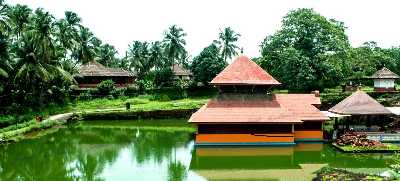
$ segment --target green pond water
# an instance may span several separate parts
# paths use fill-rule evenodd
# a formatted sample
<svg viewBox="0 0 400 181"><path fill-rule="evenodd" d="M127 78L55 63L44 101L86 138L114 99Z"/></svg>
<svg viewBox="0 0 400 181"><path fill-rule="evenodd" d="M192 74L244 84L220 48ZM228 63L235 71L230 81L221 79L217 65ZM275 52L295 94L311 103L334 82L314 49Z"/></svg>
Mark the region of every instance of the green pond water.
<svg viewBox="0 0 400 181"><path fill-rule="evenodd" d="M188 129L176 129L171 128L174 124L169 125L161 130L147 129L136 123L125 123L114 122L102 127L100 122L86 122L83 126L63 128L58 131L36 139L28 139L17 143L0 146L0 180L47 180L51 181L76 180L141 180L145 181L170 180L295 180L311 180L313 172L326 165L361 172L371 172L378 173L386 170L391 163L393 155L389 154L347 154L339 152L327 144L301 144L291 147L195 147L193 141L194 133Z"/></svg>

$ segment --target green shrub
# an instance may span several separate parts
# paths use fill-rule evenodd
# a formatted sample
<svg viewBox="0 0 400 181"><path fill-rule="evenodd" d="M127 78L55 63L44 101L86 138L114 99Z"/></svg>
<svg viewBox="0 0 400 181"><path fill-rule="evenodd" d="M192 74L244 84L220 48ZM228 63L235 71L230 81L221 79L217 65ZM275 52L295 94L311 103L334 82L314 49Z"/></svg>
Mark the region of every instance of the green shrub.
<svg viewBox="0 0 400 181"><path fill-rule="evenodd" d="M157 87L163 87L170 86L172 82L172 79L174 74L171 68L163 68L165 69L158 70L155 72L155 76L154 83L156 86Z"/></svg>
<svg viewBox="0 0 400 181"><path fill-rule="evenodd" d="M160 101L164 102L169 101L171 100L169 96L165 94L157 94L151 99L149 100L156 101Z"/></svg>
<svg viewBox="0 0 400 181"><path fill-rule="evenodd" d="M134 96L138 95L139 91L139 90L138 86L134 85L130 85L132 86L127 87L124 93L126 96Z"/></svg>
<svg viewBox="0 0 400 181"><path fill-rule="evenodd" d="M7 115L3 116L0 116L0 127L5 127L9 125L14 124L18 121L17 120L15 116Z"/></svg>
<svg viewBox="0 0 400 181"><path fill-rule="evenodd" d="M114 81L110 80L105 80L103 81L97 85L97 89L99 93L99 94L104 95L108 95L113 91L115 91L115 85Z"/></svg>
<svg viewBox="0 0 400 181"><path fill-rule="evenodd" d="M92 100L92 98L93 98L91 93L89 92L91 91L85 91L87 92L80 93L79 97L78 95L78 100Z"/></svg>

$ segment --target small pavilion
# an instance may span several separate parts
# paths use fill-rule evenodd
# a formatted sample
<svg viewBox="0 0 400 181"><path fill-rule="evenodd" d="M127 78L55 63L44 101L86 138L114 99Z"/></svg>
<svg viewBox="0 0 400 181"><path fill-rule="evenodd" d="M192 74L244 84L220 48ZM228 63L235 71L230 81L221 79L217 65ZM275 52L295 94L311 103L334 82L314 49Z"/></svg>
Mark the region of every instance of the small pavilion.
<svg viewBox="0 0 400 181"><path fill-rule="evenodd" d="M79 74L74 78L77 80L79 88L92 88L98 86L96 85L103 81L110 79L114 81L116 86L119 87L126 87L134 82L135 76L133 73L122 69L116 68L105 67L105 66L95 61L91 61L81 66L79 70Z"/></svg>
<svg viewBox="0 0 400 181"><path fill-rule="evenodd" d="M299 141L319 141L323 140L323 122L328 119L316 106L321 104L318 92L314 94L273 94L270 92L271 88L281 84L269 74L250 59L244 56L240 56L215 77L210 83L212 85L219 89L218 95L192 115L189 122L197 125L197 132L195 140L196 145L292 145Z"/></svg>
<svg viewBox="0 0 400 181"><path fill-rule="evenodd" d="M383 68L375 73L371 76L368 78L373 79L374 83L374 90L377 92L392 92L396 91L395 88L395 80L400 78L399 76L385 67L383 67Z"/></svg>
<svg viewBox="0 0 400 181"><path fill-rule="evenodd" d="M347 116L342 119L342 125L338 125L335 119L336 128L343 130L351 129L357 132L370 133L384 133L384 126L390 122L389 115L393 114L390 110L386 108L366 93L360 90L358 90L351 95L343 100L333 107L329 109L329 112L340 115Z"/></svg>

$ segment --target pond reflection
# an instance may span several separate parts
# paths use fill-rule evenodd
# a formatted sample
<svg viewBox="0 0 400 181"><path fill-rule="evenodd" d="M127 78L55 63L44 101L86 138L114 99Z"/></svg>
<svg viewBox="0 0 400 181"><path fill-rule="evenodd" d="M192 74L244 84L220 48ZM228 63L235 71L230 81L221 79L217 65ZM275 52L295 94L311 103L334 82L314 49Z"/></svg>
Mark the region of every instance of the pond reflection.
<svg viewBox="0 0 400 181"><path fill-rule="evenodd" d="M328 145L320 144L299 144L294 147L225 147L221 148L209 147L195 147L193 143L193 133L185 131L155 131L136 128L102 128L86 126L84 127L66 128L54 133L37 139L25 140L19 143L0 146L0 180L86 180L90 181L113 180L169 180L173 181L188 180L250 180L271 179L275 180L297 178L307 179L312 176L312 172L327 164L336 167L354 169L385 170L390 163L391 154L346 154L338 152Z"/></svg>

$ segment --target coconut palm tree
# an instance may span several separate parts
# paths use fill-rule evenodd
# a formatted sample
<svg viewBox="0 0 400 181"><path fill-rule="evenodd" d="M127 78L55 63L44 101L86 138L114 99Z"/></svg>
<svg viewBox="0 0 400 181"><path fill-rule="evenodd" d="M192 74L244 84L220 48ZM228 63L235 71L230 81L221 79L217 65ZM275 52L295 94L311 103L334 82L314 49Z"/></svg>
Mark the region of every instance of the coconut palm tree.
<svg viewBox="0 0 400 181"><path fill-rule="evenodd" d="M224 31L220 30L219 36L219 40L215 41L216 44L218 44L221 51L221 55L224 60L227 61L228 58L233 58L231 57L239 54L237 52L240 48L234 43L236 43L241 35L237 33L229 27L228 27L223 30Z"/></svg>
<svg viewBox="0 0 400 181"><path fill-rule="evenodd" d="M78 37L78 32L81 25L80 26L81 18L75 13L70 11L66 11L65 14L65 18L60 20L59 21L55 23L56 29L56 35L59 42L66 50L68 50L72 51L73 46L76 44Z"/></svg>
<svg viewBox="0 0 400 181"><path fill-rule="evenodd" d="M6 37L0 33L0 77L4 77L6 78L8 77L8 73L6 72L11 69L11 65L9 64L8 43Z"/></svg>
<svg viewBox="0 0 400 181"><path fill-rule="evenodd" d="M43 61L49 61L55 58L55 47L53 42L52 35L54 32L54 28L53 30L54 24L54 17L47 12L42 9L43 8L38 8L37 10L36 8L34 15L32 19L32 24L29 28L29 31L31 31L34 38L33 42L34 41L38 41L39 49L41 57L39 57L45 60Z"/></svg>
<svg viewBox="0 0 400 181"><path fill-rule="evenodd" d="M80 27L80 31L79 31L76 44L73 51L72 56L79 62L84 64L93 60L95 55L93 41L95 37L93 35L88 28L82 27Z"/></svg>
<svg viewBox="0 0 400 181"><path fill-rule="evenodd" d="M163 68L165 63L165 58L163 54L163 50L162 47L161 42L157 41L152 43L151 42L149 61L153 63L154 64L156 69L159 70Z"/></svg>
<svg viewBox="0 0 400 181"><path fill-rule="evenodd" d="M8 23L9 19L8 15L8 11L9 7L5 4L4 0L0 0L0 30L3 32L7 32L10 28L9 24Z"/></svg>
<svg viewBox="0 0 400 181"><path fill-rule="evenodd" d="M30 14L31 16L32 10L27 6L18 4L10 8L9 14L9 18L12 28L14 34L16 35L17 39L20 37L22 33L25 29L29 22Z"/></svg>
<svg viewBox="0 0 400 181"><path fill-rule="evenodd" d="M50 59L46 59L46 55L44 55L42 50L42 45L40 45L40 42L35 40L37 35L34 34L34 32L25 32L22 37L20 41L15 49L16 74L13 82L21 86L21 88L34 95L42 97L42 94L46 88L46 83L57 77L61 77L61 79L70 83L74 81L73 77L67 72L62 69L61 66L57 60Z"/></svg>
<svg viewBox="0 0 400 181"><path fill-rule="evenodd" d="M137 73L139 79L143 79L145 75L154 65L150 60L150 58L149 43L147 42L134 41L132 45L129 46L128 55L128 57L130 61L130 68L135 70Z"/></svg>
<svg viewBox="0 0 400 181"><path fill-rule="evenodd" d="M116 49L112 45L108 44L105 44L100 46L99 54L97 56L98 62L108 67L116 67L116 59L115 55L118 53Z"/></svg>
<svg viewBox="0 0 400 181"><path fill-rule="evenodd" d="M165 53L168 58L168 62L167 63L171 66L175 63L181 63L178 61L181 61L183 56L186 52L185 48L186 42L184 38L186 35L186 33L184 33L182 28L180 28L176 25L172 25L167 32L164 33L164 37L163 41Z"/></svg>

